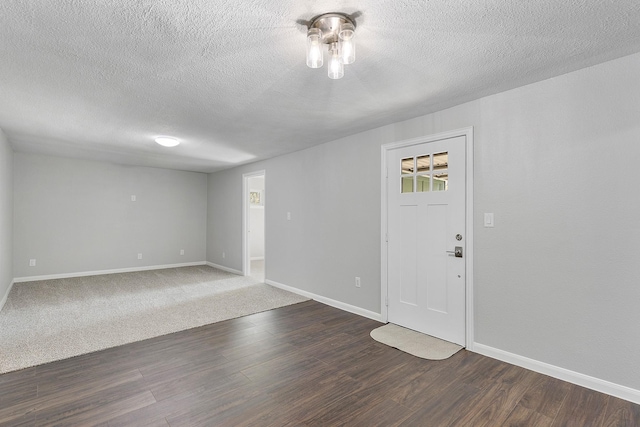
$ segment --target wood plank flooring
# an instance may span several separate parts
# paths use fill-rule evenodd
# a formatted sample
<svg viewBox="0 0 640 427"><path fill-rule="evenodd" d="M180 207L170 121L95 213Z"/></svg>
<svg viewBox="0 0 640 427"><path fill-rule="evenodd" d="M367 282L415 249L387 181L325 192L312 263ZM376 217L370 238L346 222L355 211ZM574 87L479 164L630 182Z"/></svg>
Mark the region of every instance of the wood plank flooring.
<svg viewBox="0 0 640 427"><path fill-rule="evenodd" d="M368 333L380 323L311 301L294 305L6 374L0 376L0 425L17 426L81 425L120 426L538 426L640 426L640 406L463 350L445 361L426 361L385 346L371 339Z"/></svg>

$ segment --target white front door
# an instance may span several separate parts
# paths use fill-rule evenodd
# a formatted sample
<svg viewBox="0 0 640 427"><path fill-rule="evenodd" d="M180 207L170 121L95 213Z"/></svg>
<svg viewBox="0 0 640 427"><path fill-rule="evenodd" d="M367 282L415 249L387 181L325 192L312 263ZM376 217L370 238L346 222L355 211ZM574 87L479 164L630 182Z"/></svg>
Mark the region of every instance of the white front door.
<svg viewBox="0 0 640 427"><path fill-rule="evenodd" d="M465 212L466 174L465 136L450 138L390 150L388 157L387 201L388 219L388 320L393 323L465 346Z"/></svg>

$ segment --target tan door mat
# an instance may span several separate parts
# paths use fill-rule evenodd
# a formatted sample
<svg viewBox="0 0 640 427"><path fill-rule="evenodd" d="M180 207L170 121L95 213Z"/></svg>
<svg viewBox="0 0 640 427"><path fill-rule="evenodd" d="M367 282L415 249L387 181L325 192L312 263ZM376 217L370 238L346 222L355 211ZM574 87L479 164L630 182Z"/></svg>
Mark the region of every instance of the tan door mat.
<svg viewBox="0 0 640 427"><path fill-rule="evenodd" d="M462 346L411 330L391 323L390 323L370 331L370 335L374 340L421 358L433 360L442 360L450 357L463 348Z"/></svg>

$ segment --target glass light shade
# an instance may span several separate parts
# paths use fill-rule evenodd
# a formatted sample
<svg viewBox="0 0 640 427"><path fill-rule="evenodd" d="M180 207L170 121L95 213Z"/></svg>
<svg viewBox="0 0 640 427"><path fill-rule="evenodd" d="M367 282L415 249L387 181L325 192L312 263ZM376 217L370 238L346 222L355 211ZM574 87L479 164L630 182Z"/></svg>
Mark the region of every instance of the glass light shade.
<svg viewBox="0 0 640 427"><path fill-rule="evenodd" d="M355 62L355 42L354 38L355 34L355 28L353 24L347 23L341 24L339 35L340 50L343 64L350 64Z"/></svg>
<svg viewBox="0 0 640 427"><path fill-rule="evenodd" d="M308 67L313 68L321 68L323 65L323 52L322 33L320 29L316 28L312 28L308 30L307 39L307 53L306 62Z"/></svg>
<svg viewBox="0 0 640 427"><path fill-rule="evenodd" d="M341 79L344 75L344 65L340 56L339 51L337 47L337 43L333 43L330 52L330 58L328 66L328 77L332 79Z"/></svg>

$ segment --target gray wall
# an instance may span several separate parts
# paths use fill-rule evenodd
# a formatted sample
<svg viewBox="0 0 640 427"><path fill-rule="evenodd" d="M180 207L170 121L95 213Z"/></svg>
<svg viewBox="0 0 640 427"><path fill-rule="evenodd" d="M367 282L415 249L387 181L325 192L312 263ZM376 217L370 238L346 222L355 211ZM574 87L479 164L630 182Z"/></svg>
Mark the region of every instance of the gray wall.
<svg viewBox="0 0 640 427"><path fill-rule="evenodd" d="M213 174L209 178L209 234L207 243L208 261L242 271L242 250L241 246L242 226L242 174L266 169L265 233L266 237L266 275L267 279L376 312L380 312L380 210L379 145L383 140L372 131L347 142L337 141L269 160ZM362 288L354 288L355 276L361 277ZM226 252L226 260L221 257L222 251ZM291 220L287 220L287 212L291 212Z"/></svg>
<svg viewBox="0 0 640 427"><path fill-rule="evenodd" d="M0 128L0 302L4 299L13 279L13 183L13 152L11 146Z"/></svg>
<svg viewBox="0 0 640 427"><path fill-rule="evenodd" d="M475 342L640 390L640 371L637 367L640 288L640 263L636 262L640 251L640 203L636 188L640 180L640 53L404 122L391 125L282 157L213 174L209 176L208 260L241 270L241 173L265 168L267 175L266 243L268 279L379 313L380 307L380 144L471 126L475 129ZM483 212L495 212L495 228L482 228ZM356 275L362 276L362 289L356 289L352 283ZM286 211L292 212L292 221L286 221ZM221 251L227 251L227 259L220 259Z"/></svg>
<svg viewBox="0 0 640 427"><path fill-rule="evenodd" d="M14 273L16 278L43 275L74 273L206 261L206 220L207 174L141 167L118 166L107 163L16 153L14 177L15 199ZM31 258L38 260L35 267L28 266ZM143 260L136 259L138 252L143 254ZM180 256L180 249L185 249L185 255ZM138 201L130 201L133 194Z"/></svg>
<svg viewBox="0 0 640 427"><path fill-rule="evenodd" d="M218 175L215 180L210 173L208 178L207 217L207 239L206 243L207 261L242 272L242 175L238 179L235 174Z"/></svg>

